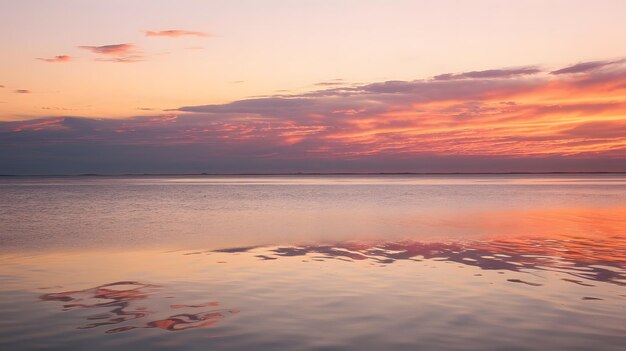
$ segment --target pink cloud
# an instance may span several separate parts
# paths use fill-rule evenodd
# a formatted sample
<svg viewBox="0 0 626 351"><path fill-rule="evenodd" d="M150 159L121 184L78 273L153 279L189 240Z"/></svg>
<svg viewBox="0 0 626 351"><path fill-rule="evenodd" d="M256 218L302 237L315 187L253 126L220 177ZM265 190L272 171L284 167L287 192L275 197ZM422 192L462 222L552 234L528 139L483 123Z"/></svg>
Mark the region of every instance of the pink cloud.
<svg viewBox="0 0 626 351"><path fill-rule="evenodd" d="M85 49L97 54L103 55L105 57L99 57L94 60L102 62L129 63L133 63L145 61L145 57L141 55L143 53L133 44L111 44L113 45L95 46L79 46L79 48Z"/></svg>
<svg viewBox="0 0 626 351"><path fill-rule="evenodd" d="M207 37L209 33L200 32L196 31L178 30L164 30L160 31L146 31L144 36L153 37L177 37L186 36Z"/></svg>
<svg viewBox="0 0 626 351"><path fill-rule="evenodd" d="M48 119L43 119L25 122L12 130L12 132L33 131L40 131L49 128L57 128L61 125L64 120L63 118L52 118Z"/></svg>
<svg viewBox="0 0 626 351"><path fill-rule="evenodd" d="M72 57L67 55L58 55L51 58L37 58L37 60L39 60L52 63L57 63L68 62L72 60Z"/></svg>
<svg viewBox="0 0 626 351"><path fill-rule="evenodd" d="M91 51L92 52L98 54L114 56L126 56L130 54L137 53L136 46L132 44L125 43L123 44L116 44L100 46L79 46L79 48Z"/></svg>

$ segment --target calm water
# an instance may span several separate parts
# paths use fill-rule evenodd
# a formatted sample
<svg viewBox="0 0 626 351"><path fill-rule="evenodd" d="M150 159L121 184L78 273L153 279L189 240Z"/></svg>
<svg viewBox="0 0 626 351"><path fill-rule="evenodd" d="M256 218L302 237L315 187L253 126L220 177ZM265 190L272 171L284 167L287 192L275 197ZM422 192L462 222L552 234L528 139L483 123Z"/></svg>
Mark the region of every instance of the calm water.
<svg viewBox="0 0 626 351"><path fill-rule="evenodd" d="M626 175L565 175L547 176L221 177L0 177L0 350L117 350L122 349L249 350L623 350L626 343Z"/></svg>

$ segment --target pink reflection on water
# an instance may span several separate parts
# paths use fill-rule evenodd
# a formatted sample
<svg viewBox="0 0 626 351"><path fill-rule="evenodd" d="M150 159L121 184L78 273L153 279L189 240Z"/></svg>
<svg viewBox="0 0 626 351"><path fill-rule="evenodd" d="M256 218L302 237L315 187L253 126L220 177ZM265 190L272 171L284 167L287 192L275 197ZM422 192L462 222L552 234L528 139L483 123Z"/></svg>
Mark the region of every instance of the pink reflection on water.
<svg viewBox="0 0 626 351"><path fill-rule="evenodd" d="M577 278L622 285L626 285L626 236L617 235L604 238L574 237L563 237L551 239L539 238L509 238L492 240L438 243L411 241L385 242L347 242L267 248L262 252L252 252L261 260L274 260L282 257L307 256L315 260L332 259L348 261L361 261L368 260L378 264L391 264L398 260L410 260L414 261L433 260L453 262L476 267L486 270L505 270L519 272L527 272L535 270L553 271L567 274ZM565 281L584 286L588 284L576 279L562 279ZM229 252L227 249L219 252Z"/></svg>
<svg viewBox="0 0 626 351"><path fill-rule="evenodd" d="M40 296L40 300L64 302L63 310L88 309L104 308L109 312L93 315L86 318L90 321L96 321L79 327L76 329L89 329L107 325L113 325L149 317L158 311L152 311L147 307L139 304L151 298L161 287L157 285L145 284L133 281L121 281L83 290L45 294ZM192 313L180 313L163 318L149 321L142 325L128 325L106 330L105 333L114 333L143 328L158 328L169 331L179 331L188 329L214 326L222 319L239 312L235 309L215 309ZM212 307L218 306L219 302L208 302L208 303L189 305L184 304L170 305L169 308L176 309Z"/></svg>

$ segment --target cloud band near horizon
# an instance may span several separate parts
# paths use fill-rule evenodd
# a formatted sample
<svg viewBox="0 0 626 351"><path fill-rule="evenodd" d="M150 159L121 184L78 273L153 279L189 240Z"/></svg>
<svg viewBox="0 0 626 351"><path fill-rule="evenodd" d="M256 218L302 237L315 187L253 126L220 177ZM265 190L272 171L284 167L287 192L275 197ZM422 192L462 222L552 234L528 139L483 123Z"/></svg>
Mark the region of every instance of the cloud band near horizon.
<svg viewBox="0 0 626 351"><path fill-rule="evenodd" d="M101 163L119 161L120 171L134 167L131 159L135 156L137 163L147 162L142 169L147 172L158 170L233 170L276 169L298 171L343 171L354 166L356 170L379 171L485 171L626 170L626 162L615 162L626 158L626 64L624 60L581 63L548 72L534 66L437 75L431 79L377 82L369 84L333 86L300 94L288 94L238 100L231 103L180 107L165 115L129 117L122 119L103 119L72 117L57 117L17 122L0 122L0 142L5 150L0 157L4 166L0 173L31 169L55 169L74 161L85 165L85 172ZM95 53L116 56L119 48L92 48ZM54 157L42 156L52 149L60 150ZM90 150L99 155L90 160L84 150ZM155 155L178 155L168 158Z"/></svg>

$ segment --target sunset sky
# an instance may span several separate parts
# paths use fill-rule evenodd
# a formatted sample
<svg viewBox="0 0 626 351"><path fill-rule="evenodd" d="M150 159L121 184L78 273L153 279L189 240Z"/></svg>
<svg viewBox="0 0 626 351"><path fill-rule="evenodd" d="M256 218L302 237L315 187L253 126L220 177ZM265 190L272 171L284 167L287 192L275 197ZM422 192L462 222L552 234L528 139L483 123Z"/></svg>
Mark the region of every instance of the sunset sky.
<svg viewBox="0 0 626 351"><path fill-rule="evenodd" d="M0 174L317 172L486 172L537 171L626 171L626 1L233 1L88 1L0 0L0 169Z"/></svg>

